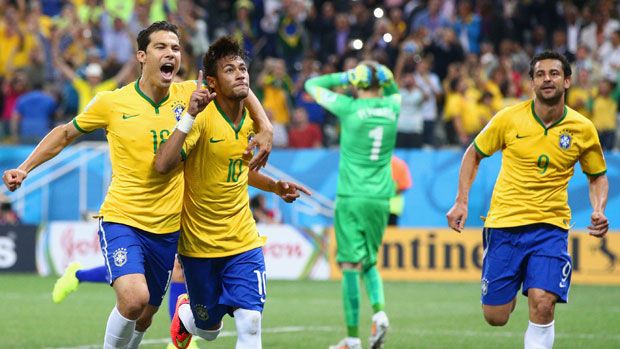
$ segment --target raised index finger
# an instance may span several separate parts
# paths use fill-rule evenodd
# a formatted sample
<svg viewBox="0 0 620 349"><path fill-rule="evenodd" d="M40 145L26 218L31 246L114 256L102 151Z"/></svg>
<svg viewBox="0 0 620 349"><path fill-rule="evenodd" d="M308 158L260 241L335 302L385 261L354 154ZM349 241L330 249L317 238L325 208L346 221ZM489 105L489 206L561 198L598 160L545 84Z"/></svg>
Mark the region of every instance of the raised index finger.
<svg viewBox="0 0 620 349"><path fill-rule="evenodd" d="M202 89L203 79L203 71L201 70L199 70L196 87L196 90L199 91Z"/></svg>

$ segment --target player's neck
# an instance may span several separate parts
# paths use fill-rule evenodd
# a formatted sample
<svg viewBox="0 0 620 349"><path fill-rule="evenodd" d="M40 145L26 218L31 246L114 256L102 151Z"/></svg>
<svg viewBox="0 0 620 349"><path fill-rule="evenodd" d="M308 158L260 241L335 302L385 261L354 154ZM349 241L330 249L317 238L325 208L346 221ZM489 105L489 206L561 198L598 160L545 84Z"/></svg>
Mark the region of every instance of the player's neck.
<svg viewBox="0 0 620 349"><path fill-rule="evenodd" d="M169 88L167 87L162 88L149 83L148 83L144 77L141 77L139 81L139 87L143 94L145 94L149 98L155 103L159 103L167 96L169 92Z"/></svg>
<svg viewBox="0 0 620 349"><path fill-rule="evenodd" d="M228 98L220 97L220 95L216 95L216 101L219 107L236 127L241 120L243 113L243 100L236 100Z"/></svg>
<svg viewBox="0 0 620 349"><path fill-rule="evenodd" d="M534 105L534 110L536 114L546 127L550 126L562 117L564 113L564 102L563 98L560 102L553 104L546 104L538 100L535 100Z"/></svg>
<svg viewBox="0 0 620 349"><path fill-rule="evenodd" d="M381 97L381 94L379 90L378 89L372 90L361 90L361 89L357 91L357 98L362 99L374 98L378 98Z"/></svg>

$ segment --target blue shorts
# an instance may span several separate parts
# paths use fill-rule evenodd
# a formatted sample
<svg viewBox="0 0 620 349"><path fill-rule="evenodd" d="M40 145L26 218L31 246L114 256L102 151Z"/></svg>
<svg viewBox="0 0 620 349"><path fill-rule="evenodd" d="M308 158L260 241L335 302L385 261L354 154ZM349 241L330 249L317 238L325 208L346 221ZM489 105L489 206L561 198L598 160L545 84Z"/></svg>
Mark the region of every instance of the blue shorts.
<svg viewBox="0 0 620 349"><path fill-rule="evenodd" d="M167 234L153 234L140 229L117 223L103 222L100 218L99 231L99 236L101 248L105 261L111 286L118 277L130 274L144 274L150 295L149 304L156 307L160 306L167 289L172 274L179 235L179 232Z"/></svg>
<svg viewBox="0 0 620 349"><path fill-rule="evenodd" d="M225 314L231 314L237 308L262 311L266 297L266 278L264 258L262 248L256 248L236 255L217 258L197 258L178 255L183 267L190 303L197 327L206 330L219 324Z"/></svg>
<svg viewBox="0 0 620 349"><path fill-rule="evenodd" d="M502 305L511 302L517 294L522 284L522 292L526 297L530 288L536 288L557 294L559 303L567 303L571 278L572 266L571 259L568 253L568 231L549 224L533 224L524 226L507 228L484 228L483 233L483 244L484 248L482 272L482 303L486 305Z"/></svg>

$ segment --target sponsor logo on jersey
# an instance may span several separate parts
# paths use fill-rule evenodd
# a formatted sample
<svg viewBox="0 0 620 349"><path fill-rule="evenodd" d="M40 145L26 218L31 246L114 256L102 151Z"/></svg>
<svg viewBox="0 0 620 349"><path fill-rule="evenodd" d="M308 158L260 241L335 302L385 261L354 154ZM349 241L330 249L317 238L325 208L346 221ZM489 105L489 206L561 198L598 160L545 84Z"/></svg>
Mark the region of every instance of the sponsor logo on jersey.
<svg viewBox="0 0 620 349"><path fill-rule="evenodd" d="M127 261L127 250L124 248L118 248L113 252L113 256L114 264L118 267L120 267L124 265Z"/></svg>

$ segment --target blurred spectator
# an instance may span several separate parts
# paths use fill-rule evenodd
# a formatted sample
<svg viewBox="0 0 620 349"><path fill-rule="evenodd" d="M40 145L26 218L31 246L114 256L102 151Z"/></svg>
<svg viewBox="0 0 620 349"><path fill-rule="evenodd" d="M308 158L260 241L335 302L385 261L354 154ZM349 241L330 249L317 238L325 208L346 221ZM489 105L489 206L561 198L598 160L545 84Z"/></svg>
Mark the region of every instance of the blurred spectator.
<svg viewBox="0 0 620 349"><path fill-rule="evenodd" d="M106 56L106 60L117 67L126 63L134 58L134 53L133 40L125 24L122 19L117 17L112 19L112 25L103 24L103 44Z"/></svg>
<svg viewBox="0 0 620 349"><path fill-rule="evenodd" d="M15 225L20 224L20 220L17 214L12 208L12 204L9 202L4 200L0 202L0 225Z"/></svg>
<svg viewBox="0 0 620 349"><path fill-rule="evenodd" d="M611 40L607 41L601 46L599 50L600 60L602 63L602 74L603 78L608 80L615 81L618 77L618 73L620 70L620 30L614 32L611 36Z"/></svg>
<svg viewBox="0 0 620 349"><path fill-rule="evenodd" d="M620 21L610 17L612 10L610 7L611 3L604 1L598 3L593 11L593 22L583 28L580 37L580 42L589 47L590 52L597 52L599 48L603 43L611 38L612 33L618 31L620 28Z"/></svg>
<svg viewBox="0 0 620 349"><path fill-rule="evenodd" d="M0 23L0 79L5 78L10 78L13 71L25 67L29 64L29 60L31 52L37 43L33 33L26 31L25 23L21 22L15 9L10 6L4 14Z"/></svg>
<svg viewBox="0 0 620 349"><path fill-rule="evenodd" d="M607 80L602 80L599 84L598 89L598 93L594 99L593 104L592 117L592 121L598 132L601 145L604 150L612 150L615 144L616 122L616 114L618 110L617 102L611 97L611 92L613 88L614 82Z"/></svg>
<svg viewBox="0 0 620 349"><path fill-rule="evenodd" d="M43 85L33 85L32 90L18 97L11 121L12 130L12 134L18 142L24 143L35 144L39 142L53 127L58 106L57 98L50 93L51 85L47 86L48 91L44 90Z"/></svg>
<svg viewBox="0 0 620 349"><path fill-rule="evenodd" d="M12 133L11 120L14 114L15 106L19 97L27 92L27 85L28 83L27 76L23 70L17 70L9 80L5 81L2 87L4 99L0 129L0 139L5 139L14 138Z"/></svg>
<svg viewBox="0 0 620 349"><path fill-rule="evenodd" d="M234 5L236 17L229 27L229 31L233 37L243 44L244 49L250 54L254 52L254 47L257 43L259 39L259 29L256 22L251 19L254 8L254 4L249 0L237 0ZM208 41L207 43L206 49L208 49Z"/></svg>
<svg viewBox="0 0 620 349"><path fill-rule="evenodd" d="M448 66L453 63L465 61L465 53L459 42L458 43L454 30L447 28L438 32L440 37L428 46L425 51L433 56L433 71L439 78L441 80L446 77Z"/></svg>
<svg viewBox="0 0 620 349"><path fill-rule="evenodd" d="M311 48L322 61L326 60L329 55L336 54L343 55L347 49L349 42L349 26L348 17L343 13L336 15L334 4L330 1L326 1L320 6L320 14L316 7L316 3L312 6L306 21L306 25L311 36L310 41Z"/></svg>
<svg viewBox="0 0 620 349"><path fill-rule="evenodd" d="M393 155L391 161L392 175L395 185L395 191L394 195L390 200L390 212L388 221L388 225L397 227L399 218L404 211L405 205L405 201L404 192L412 187L412 180L409 168L406 162L394 155Z"/></svg>
<svg viewBox="0 0 620 349"><path fill-rule="evenodd" d="M274 120L284 125L288 125L290 118L290 95L293 85L291 79L287 73L285 61L281 59L271 58L266 58L263 71L259 74L258 83L262 93L262 103L264 108L272 111Z"/></svg>
<svg viewBox="0 0 620 349"><path fill-rule="evenodd" d="M264 194L258 194L250 199L250 207L253 214L254 218L257 223L264 223L268 224L279 223L279 220L276 214L275 210L269 209L266 205L266 200Z"/></svg>
<svg viewBox="0 0 620 349"><path fill-rule="evenodd" d="M277 54L282 58L294 69L299 70L304 51L305 29L302 22L305 17L305 8L302 0L284 0L282 3L282 11L278 26Z"/></svg>
<svg viewBox="0 0 620 349"><path fill-rule="evenodd" d="M271 122L273 127L273 146L279 148L283 148L288 147L288 132L285 126L277 121L273 120L273 114L270 109L265 109L268 118Z"/></svg>
<svg viewBox="0 0 620 349"><path fill-rule="evenodd" d="M568 92L566 104L581 114L587 117L591 117L591 113L593 98L593 88L590 81L590 72L586 69L578 69L575 71L576 81L573 82Z"/></svg>
<svg viewBox="0 0 620 349"><path fill-rule="evenodd" d="M293 119L288 133L289 143L289 147L294 148L318 148L322 146L323 139L321 130L319 126L309 122L307 111L303 108L299 107L294 110Z"/></svg>
<svg viewBox="0 0 620 349"><path fill-rule="evenodd" d="M401 110L397 125L398 133L397 131L396 148L420 148L423 143L422 135L424 127L424 122L421 107L425 99L424 93L417 87L413 72L406 72L396 79L400 87L399 90L401 97Z"/></svg>
<svg viewBox="0 0 620 349"><path fill-rule="evenodd" d="M442 1L438 0L428 0L427 7L418 13L413 20L412 25L412 30L417 30L422 27L427 28L431 38L435 38L442 29L450 27L450 21L441 12Z"/></svg>
<svg viewBox="0 0 620 349"><path fill-rule="evenodd" d="M458 15L455 22L454 30L458 38L463 49L468 52L478 54L480 53L481 20L480 16L472 12L472 2L469 0L461 0L458 5Z"/></svg>
<svg viewBox="0 0 620 349"><path fill-rule="evenodd" d="M54 51L54 61L55 65L65 78L69 80L77 92L79 100L77 113L82 112L86 106L98 92L112 90L125 83L133 74L135 67L135 60L128 60L119 72L113 78L103 81L103 70L101 65L97 63L89 63L84 71L86 80L82 79L58 54L58 49L55 44Z"/></svg>
<svg viewBox="0 0 620 349"><path fill-rule="evenodd" d="M442 90L440 80L436 74L430 71L430 57L424 57L417 65L415 76L415 83L422 91L426 97L421 107L421 111L424 122L423 135L423 142L425 146L435 146L435 124L438 117L437 102L437 98L442 94Z"/></svg>

